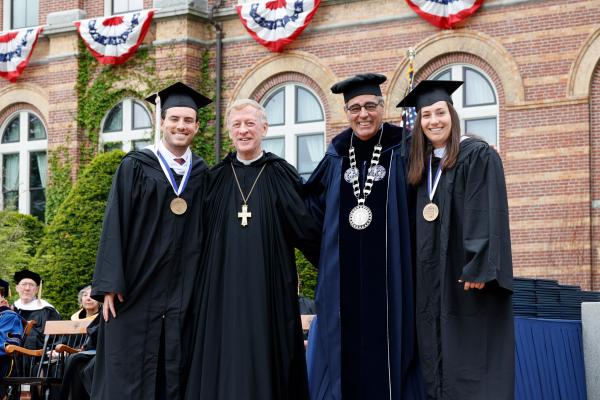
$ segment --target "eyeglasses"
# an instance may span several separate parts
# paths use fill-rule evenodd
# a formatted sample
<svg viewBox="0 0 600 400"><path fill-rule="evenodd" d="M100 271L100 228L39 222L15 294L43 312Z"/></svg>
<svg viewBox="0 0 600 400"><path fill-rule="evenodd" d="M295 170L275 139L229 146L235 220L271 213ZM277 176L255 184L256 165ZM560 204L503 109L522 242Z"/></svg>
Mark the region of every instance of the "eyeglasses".
<svg viewBox="0 0 600 400"><path fill-rule="evenodd" d="M368 102L363 105L358 104L354 104L350 106L345 106L346 110L355 115L360 113L363 107L367 112L374 112L381 103L369 102Z"/></svg>
<svg viewBox="0 0 600 400"><path fill-rule="evenodd" d="M33 283L29 283L25 282L27 283L19 283L19 286L24 287L29 287L33 288L37 287L37 284Z"/></svg>

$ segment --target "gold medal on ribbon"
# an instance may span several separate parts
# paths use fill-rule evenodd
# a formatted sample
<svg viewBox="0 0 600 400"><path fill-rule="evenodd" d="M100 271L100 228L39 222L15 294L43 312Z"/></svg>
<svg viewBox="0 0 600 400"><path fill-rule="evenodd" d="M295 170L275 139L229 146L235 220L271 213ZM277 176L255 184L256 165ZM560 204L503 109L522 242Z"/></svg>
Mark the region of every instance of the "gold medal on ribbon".
<svg viewBox="0 0 600 400"><path fill-rule="evenodd" d="M187 203L184 199L180 197L177 197L172 200L170 204L170 208L173 213L177 215L181 215L185 213L187 209Z"/></svg>
<svg viewBox="0 0 600 400"><path fill-rule="evenodd" d="M423 212L423 216L426 221L431 222L435 220L438 217L439 213L439 209L437 205L432 202L430 202L424 207Z"/></svg>

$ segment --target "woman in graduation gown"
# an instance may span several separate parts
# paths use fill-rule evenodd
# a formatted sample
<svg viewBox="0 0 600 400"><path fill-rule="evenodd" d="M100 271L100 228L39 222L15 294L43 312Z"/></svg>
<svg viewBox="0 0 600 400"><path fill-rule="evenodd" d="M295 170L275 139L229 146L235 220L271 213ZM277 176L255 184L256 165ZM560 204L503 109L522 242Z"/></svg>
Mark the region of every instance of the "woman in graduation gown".
<svg viewBox="0 0 600 400"><path fill-rule="evenodd" d="M397 106L418 108L417 122L413 135L408 180L416 189L416 312L419 353L429 399L512 399L514 395L514 340L512 302L512 266L507 197L502 163L497 152L481 139L461 136L459 117L452 105L451 94L463 83L451 81L423 81Z"/></svg>

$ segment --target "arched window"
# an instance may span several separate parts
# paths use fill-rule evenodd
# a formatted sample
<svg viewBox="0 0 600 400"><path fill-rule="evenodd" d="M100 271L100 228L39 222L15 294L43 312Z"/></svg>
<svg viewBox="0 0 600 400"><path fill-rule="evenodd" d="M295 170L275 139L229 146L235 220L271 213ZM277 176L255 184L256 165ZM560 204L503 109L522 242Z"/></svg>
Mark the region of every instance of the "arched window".
<svg viewBox="0 0 600 400"><path fill-rule="evenodd" d="M1 127L0 154L1 177L2 181L1 208L5 210L13 210L32 215L43 221L45 214L45 191L47 176L47 139L46 130L40 118L31 111L20 111L10 116Z"/></svg>
<svg viewBox="0 0 600 400"><path fill-rule="evenodd" d="M431 79L442 80L460 80L465 82L463 86L452 95L454 106L461 118L461 129L463 134L479 136L491 144L498 145L498 121L499 109L496 91L491 80L484 72L473 66L469 65L455 65L445 68L433 74Z"/></svg>
<svg viewBox="0 0 600 400"><path fill-rule="evenodd" d="M148 145L152 144L152 121L149 112L141 102L131 99L126 99L110 110L104 120L100 137L100 149L103 151L108 151L116 149L121 149L126 152L133 150L140 150Z"/></svg>
<svg viewBox="0 0 600 400"><path fill-rule="evenodd" d="M323 156L325 147L325 121L323 108L317 96L309 89L296 83L289 83L272 89L265 97L262 103L266 110L269 123L269 131L263 142L264 149L280 156L296 167L303 178L307 179Z"/></svg>

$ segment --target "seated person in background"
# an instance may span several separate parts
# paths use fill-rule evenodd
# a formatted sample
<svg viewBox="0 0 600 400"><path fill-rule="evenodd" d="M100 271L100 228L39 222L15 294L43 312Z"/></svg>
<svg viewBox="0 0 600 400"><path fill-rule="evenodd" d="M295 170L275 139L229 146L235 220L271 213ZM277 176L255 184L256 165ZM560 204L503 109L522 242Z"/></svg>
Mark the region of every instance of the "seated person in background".
<svg viewBox="0 0 600 400"><path fill-rule="evenodd" d="M92 298L90 297L91 291L91 285L86 285L79 291L78 296L78 303L82 309L79 310L71 316L71 320L93 319L97 317L100 307L100 303Z"/></svg>
<svg viewBox="0 0 600 400"><path fill-rule="evenodd" d="M91 386L95 362L96 344L100 318L95 318L98 314L98 309L95 314L88 318L93 319L87 329L87 337L83 345L82 351L72 355L67 358L59 400L89 400L91 391ZM79 298L82 299L82 292L87 290L89 295L90 285L80 290ZM82 304L85 310L85 299Z"/></svg>
<svg viewBox="0 0 600 400"><path fill-rule="evenodd" d="M19 298L13 305L14 311L20 315L26 320L35 320L36 323L27 337L23 346L30 349L38 349L42 348L44 340L44 327L47 320L60 320L60 315L52 305L38 297L38 293L40 290L42 281L40 275L34 272L25 269L15 273L14 278Z"/></svg>
<svg viewBox="0 0 600 400"><path fill-rule="evenodd" d="M312 315L316 314L316 308L314 300L308 297L301 294L300 289L300 277L298 273L298 290L299 310L301 315Z"/></svg>
<svg viewBox="0 0 600 400"><path fill-rule="evenodd" d="M4 377L9 374L11 363L11 359L5 353L5 346L10 344L17 345L21 345L24 331L22 318L12 310L5 296L8 296L9 292L9 283L1 279L0 280L0 377ZM3 388L0 388L0 399L3 394Z"/></svg>

